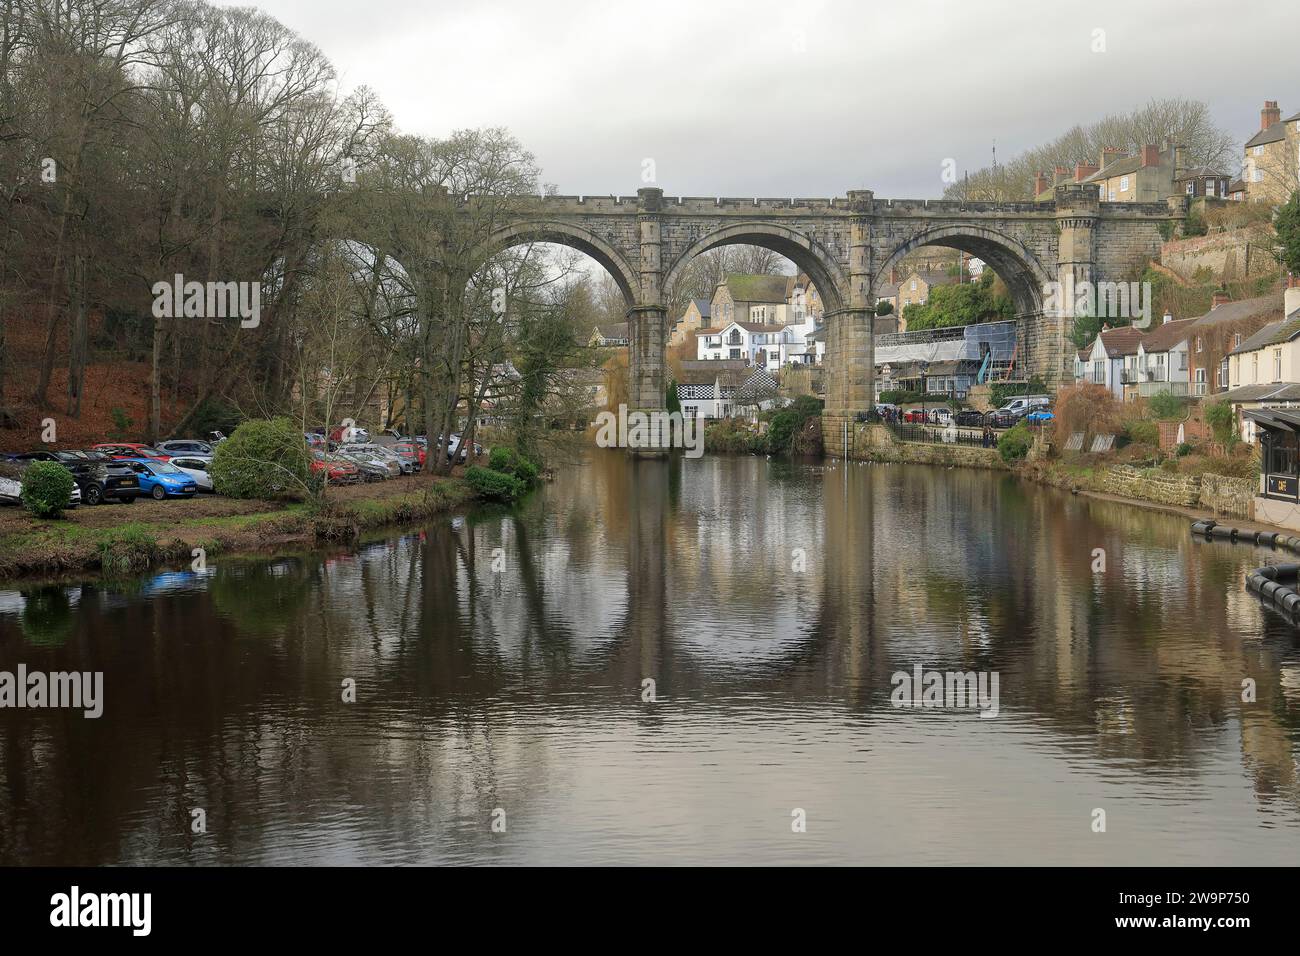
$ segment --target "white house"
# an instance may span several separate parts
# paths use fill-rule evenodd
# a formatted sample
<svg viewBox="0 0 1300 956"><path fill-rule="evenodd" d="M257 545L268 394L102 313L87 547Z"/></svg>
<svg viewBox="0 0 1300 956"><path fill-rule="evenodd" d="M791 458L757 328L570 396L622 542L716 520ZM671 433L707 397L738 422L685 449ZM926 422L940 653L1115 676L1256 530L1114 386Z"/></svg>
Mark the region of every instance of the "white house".
<svg viewBox="0 0 1300 956"><path fill-rule="evenodd" d="M719 328L701 329L697 335L697 358L701 360L740 359L751 365L769 366L769 353L779 354L779 347L784 338L786 327L782 325L757 324L745 321L733 321ZM775 367L779 367L779 357Z"/></svg>
<svg viewBox="0 0 1300 956"><path fill-rule="evenodd" d="M1149 397L1164 391L1179 396L1188 396L1189 370L1188 355L1191 327L1196 319L1173 320L1167 313L1161 325L1145 335L1139 343L1136 355L1137 379L1133 393L1137 397Z"/></svg>
<svg viewBox="0 0 1300 956"><path fill-rule="evenodd" d="M1138 377L1137 353L1142 337L1142 332L1129 326L1103 330L1088 349L1081 350L1076 367L1076 377L1088 382L1105 385L1119 401L1123 401L1126 381L1136 384Z"/></svg>

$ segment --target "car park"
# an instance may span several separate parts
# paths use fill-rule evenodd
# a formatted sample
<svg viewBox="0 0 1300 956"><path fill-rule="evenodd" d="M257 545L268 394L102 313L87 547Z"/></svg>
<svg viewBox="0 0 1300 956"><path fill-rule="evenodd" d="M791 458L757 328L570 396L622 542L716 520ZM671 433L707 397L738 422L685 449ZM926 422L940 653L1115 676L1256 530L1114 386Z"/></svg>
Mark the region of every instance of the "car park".
<svg viewBox="0 0 1300 956"><path fill-rule="evenodd" d="M11 505L22 505L21 495L23 480L23 474L30 465L31 461L20 461L11 456L0 465L0 504ZM70 509L78 507L83 501L81 490L75 480L66 507Z"/></svg>
<svg viewBox="0 0 1300 956"><path fill-rule="evenodd" d="M340 451L361 468L363 461L370 467L380 469L381 473L377 477L386 478L398 477L405 473L402 458L390 450L374 443L362 443L358 444L347 444L340 447Z"/></svg>
<svg viewBox="0 0 1300 956"><path fill-rule="evenodd" d="M312 453L311 471L314 477L321 478L327 477L329 482L343 484L355 482L360 479L360 472L356 465L351 462L333 455L328 456L319 450Z"/></svg>
<svg viewBox="0 0 1300 956"><path fill-rule="evenodd" d="M170 463L148 458L133 459L129 462L135 471L142 491L158 501L171 497L191 497L197 493L197 485L192 477Z"/></svg>
<svg viewBox="0 0 1300 956"><path fill-rule="evenodd" d="M49 461L61 465L72 474L80 495L81 501L91 506L112 500L131 502L141 492L134 472L122 463L97 453L65 450L41 450L8 456L16 462Z"/></svg>
<svg viewBox="0 0 1300 956"><path fill-rule="evenodd" d="M427 454L425 445L416 440L408 440L396 443L392 446L394 452L401 456L411 464L413 472L424 469Z"/></svg>
<svg viewBox="0 0 1300 956"><path fill-rule="evenodd" d="M191 478L197 487L198 492L209 493L215 493L214 484L208 470L211 465L211 460L203 456L178 456L171 459L170 464Z"/></svg>

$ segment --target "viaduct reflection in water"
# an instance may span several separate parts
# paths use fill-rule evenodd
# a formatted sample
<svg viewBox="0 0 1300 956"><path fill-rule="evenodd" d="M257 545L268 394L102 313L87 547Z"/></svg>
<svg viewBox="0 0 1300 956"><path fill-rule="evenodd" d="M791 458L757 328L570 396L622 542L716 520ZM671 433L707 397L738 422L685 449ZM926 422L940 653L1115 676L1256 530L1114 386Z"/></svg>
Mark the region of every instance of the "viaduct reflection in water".
<svg viewBox="0 0 1300 956"><path fill-rule="evenodd" d="M1217 861L1263 862L1300 850L1300 652L1294 632L1244 591L1243 571L1260 563L1253 548L1192 541L1184 520L1053 492L982 472L836 463L792 464L749 458L632 462L617 454L596 454L513 512L481 512L343 552L282 561L216 561L208 574L169 573L138 581L14 587L0 592L0 669L104 670L105 717L92 722L73 712L0 710L0 863L777 860L1008 862L1173 862L1212 853ZM931 669L998 671L1002 717L894 711L888 704L891 674L920 663ZM1113 819L1142 821L1108 847L1071 828L1077 812L1108 799ZM779 813L816 798L821 832L792 851ZM495 807L506 809L509 835L493 834L487 824ZM206 810L208 833L190 832L191 810ZM344 680L356 681L357 703L342 702ZM1257 702L1242 703L1245 678L1255 680ZM642 701L644 680L654 680L657 702Z"/></svg>

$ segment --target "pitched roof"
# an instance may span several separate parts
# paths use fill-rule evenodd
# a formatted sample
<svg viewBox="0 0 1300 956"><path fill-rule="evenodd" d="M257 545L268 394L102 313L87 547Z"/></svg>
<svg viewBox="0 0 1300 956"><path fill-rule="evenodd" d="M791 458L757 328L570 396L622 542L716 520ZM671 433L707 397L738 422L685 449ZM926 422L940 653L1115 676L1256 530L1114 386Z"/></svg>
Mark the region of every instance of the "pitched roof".
<svg viewBox="0 0 1300 956"><path fill-rule="evenodd" d="M693 298L689 301L694 304L700 315L704 318L709 318L711 314L711 301L706 299Z"/></svg>
<svg viewBox="0 0 1300 956"><path fill-rule="evenodd" d="M1272 345L1281 344L1290 341L1300 334L1300 312L1292 314L1290 318L1267 324L1247 338L1239 345L1228 354L1237 354L1249 352Z"/></svg>
<svg viewBox="0 0 1300 956"><path fill-rule="evenodd" d="M1097 183L1121 175L1129 175L1134 173L1142 167L1142 156L1140 152L1138 154L1121 157L1114 159L1103 168L1083 179L1082 183Z"/></svg>
<svg viewBox="0 0 1300 956"><path fill-rule="evenodd" d="M777 324L767 324L738 321L734 323L752 334L762 334L779 333L783 331L785 326Z"/></svg>
<svg viewBox="0 0 1300 956"><path fill-rule="evenodd" d="M736 392L736 400L747 399L753 399L757 400L776 396L778 389L777 380L765 369L760 368L753 373Z"/></svg>
<svg viewBox="0 0 1300 956"><path fill-rule="evenodd" d="M629 323L625 322L608 325L598 326L597 328L601 337L605 339L627 339L629 336Z"/></svg>
<svg viewBox="0 0 1300 956"><path fill-rule="evenodd" d="M1188 338L1194 319L1184 319L1163 323L1145 335L1142 340L1143 351L1147 353L1162 352L1167 352Z"/></svg>
<svg viewBox="0 0 1300 956"><path fill-rule="evenodd" d="M767 275L729 274L725 281L733 300L739 302L785 303L787 296L787 284L789 277L784 275Z"/></svg>
<svg viewBox="0 0 1300 956"><path fill-rule="evenodd" d="M1280 314L1283 306L1283 295L1280 291L1266 296L1225 303L1195 319L1197 329L1204 328L1239 320L1247 319L1271 313Z"/></svg>
<svg viewBox="0 0 1300 956"><path fill-rule="evenodd" d="M1229 402L1277 401L1295 401L1300 400L1300 384L1277 382L1242 386L1228 391L1222 395L1223 399ZM1290 410L1294 415L1295 409Z"/></svg>
<svg viewBox="0 0 1300 956"><path fill-rule="evenodd" d="M1206 166L1198 166L1179 170L1174 177L1176 181L1184 181L1192 179L1208 177L1222 178L1227 175L1219 170Z"/></svg>
<svg viewBox="0 0 1300 956"><path fill-rule="evenodd" d="M1285 120L1273 124L1257 133L1245 143L1245 148L1249 149L1255 146L1263 145L1285 139Z"/></svg>
<svg viewBox="0 0 1300 956"><path fill-rule="evenodd" d="M1098 338L1100 338L1108 356L1113 357L1135 354L1142 339L1143 335L1141 331L1131 326L1122 326L1101 331Z"/></svg>

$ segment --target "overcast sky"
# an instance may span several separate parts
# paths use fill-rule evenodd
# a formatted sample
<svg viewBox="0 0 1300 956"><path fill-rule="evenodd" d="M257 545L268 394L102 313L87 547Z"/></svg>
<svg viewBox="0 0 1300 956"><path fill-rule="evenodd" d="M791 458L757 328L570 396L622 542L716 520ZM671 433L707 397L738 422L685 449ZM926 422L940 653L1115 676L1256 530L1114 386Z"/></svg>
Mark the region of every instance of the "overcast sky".
<svg viewBox="0 0 1300 956"><path fill-rule="evenodd" d="M1279 99L1284 117L1300 110L1300 4L1293 0L1139 0L1064 3L1054 0L787 2L500 0L261 0L255 4L318 45L338 67L345 91L361 84L375 88L404 130L437 136L461 127L506 126L536 155L547 180L563 193L630 194L641 184L643 160L654 160L657 183L668 195L822 197L870 187L881 197L939 197L942 163L952 157L959 171L987 165L995 140L999 159L1055 137L1073 125L1137 107L1151 98L1179 96L1208 101L1219 123L1243 141L1257 130L1263 99ZM1104 52L1093 52L1097 30L1104 31Z"/></svg>

